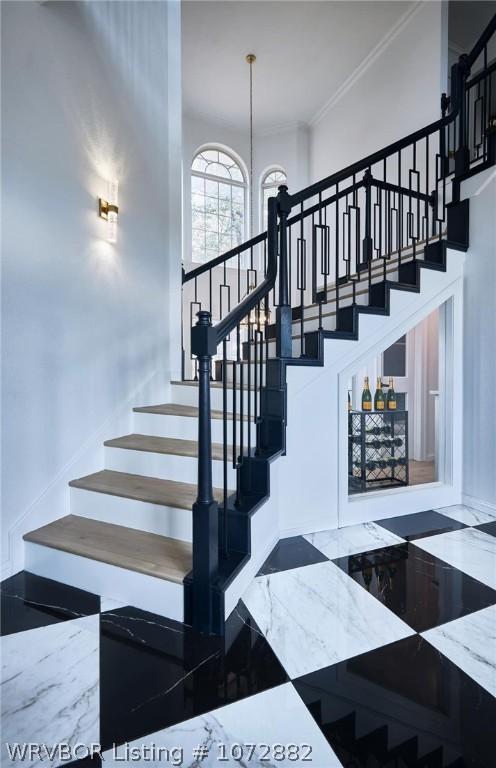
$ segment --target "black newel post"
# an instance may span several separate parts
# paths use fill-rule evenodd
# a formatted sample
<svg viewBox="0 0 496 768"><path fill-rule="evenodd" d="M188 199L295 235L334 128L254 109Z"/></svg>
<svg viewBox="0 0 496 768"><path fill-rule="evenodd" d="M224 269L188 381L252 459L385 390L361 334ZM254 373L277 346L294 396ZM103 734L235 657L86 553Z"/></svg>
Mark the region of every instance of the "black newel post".
<svg viewBox="0 0 496 768"><path fill-rule="evenodd" d="M277 197L277 207L279 218L279 287L278 305L276 309L276 356L284 358L292 358L292 312L289 294L289 269L287 247L287 219L291 209L291 199L286 185L280 185Z"/></svg>
<svg viewBox="0 0 496 768"><path fill-rule="evenodd" d="M462 55L459 60L452 68L452 84L454 77L455 96L454 100L455 104L459 104L458 143L455 153L455 177L459 177L468 171L470 159L468 144L466 104L466 93L465 84L469 73L469 69L466 55Z"/></svg>
<svg viewBox="0 0 496 768"><path fill-rule="evenodd" d="M373 253L372 228L372 201L371 197L372 187L372 182L373 178L370 169L366 169L363 179L365 190L365 235L363 240L362 259L364 267L372 260Z"/></svg>
<svg viewBox="0 0 496 768"><path fill-rule="evenodd" d="M211 314L207 311L201 311L197 313L198 321L191 331L191 349L198 359L199 398L198 441L198 495L193 507L193 627L202 632L213 632L212 597L212 585L218 569L219 549L218 533L219 517L218 503L214 501L212 486L211 412L210 397L211 361L217 349L216 334L211 324Z"/></svg>

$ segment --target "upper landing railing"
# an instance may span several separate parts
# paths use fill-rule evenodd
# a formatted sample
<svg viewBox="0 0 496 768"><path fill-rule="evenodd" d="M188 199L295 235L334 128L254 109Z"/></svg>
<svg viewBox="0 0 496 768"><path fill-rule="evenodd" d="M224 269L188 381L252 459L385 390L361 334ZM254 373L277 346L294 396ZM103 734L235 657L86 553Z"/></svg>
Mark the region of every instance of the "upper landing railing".
<svg viewBox="0 0 496 768"><path fill-rule="evenodd" d="M451 93L441 95L441 119L293 195L283 186L268 205L268 231L183 275L184 334L183 349L183 377L199 380L198 497L193 510L193 555L192 616L196 627L206 631L222 631L222 623L213 608L212 597L236 547L230 534L230 511L248 508L258 494L257 474L253 469L254 457L270 456L285 449L273 414L277 412L284 421L284 407L277 398L273 362L309 356L304 336L308 330L329 330L347 334L342 320L347 308L365 301L372 303L372 286L406 262L421 258L425 247L445 236L448 204L458 201L460 180L467 174L496 162L496 112L495 15L469 55L463 55L451 69ZM216 391L222 413L222 485L214 497L212 479L211 392Z"/></svg>

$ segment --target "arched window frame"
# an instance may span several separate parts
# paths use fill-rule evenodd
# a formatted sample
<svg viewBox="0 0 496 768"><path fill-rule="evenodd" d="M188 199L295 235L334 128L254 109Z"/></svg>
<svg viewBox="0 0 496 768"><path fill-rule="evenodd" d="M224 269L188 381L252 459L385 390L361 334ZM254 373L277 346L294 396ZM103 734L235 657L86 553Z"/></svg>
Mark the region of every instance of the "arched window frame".
<svg viewBox="0 0 496 768"><path fill-rule="evenodd" d="M267 228L267 201L270 196L276 196L278 192L278 187L283 184L287 184L287 174L285 170L282 166L271 166L262 173L260 188L260 230L263 231ZM276 179L270 179L271 176L276 174L280 177Z"/></svg>
<svg viewBox="0 0 496 768"><path fill-rule="evenodd" d="M192 240L191 255L192 261L198 263L206 263L216 256L247 240L247 234L249 214L248 209L248 174L244 162L232 149L224 145L212 143L200 146L193 155L190 168L191 182L191 236ZM221 234L219 225L217 229L218 243L217 249L207 248L207 233L213 231L205 229L205 243L201 254L195 244L195 232L201 232L200 228L195 227L195 194L202 194L204 198L210 197L207 193L207 182L218 185L222 184L242 191L239 201L235 201L236 204L241 203L242 217L242 226L237 243L231 234L231 241L228 245L226 233ZM217 152L227 157L232 163L231 168L235 167L239 171L240 179L224 177L204 171L194 169L195 161L203 154L209 152ZM195 192L194 178L204 180L204 193ZM221 197L217 196L218 203ZM219 214L215 214L218 220Z"/></svg>

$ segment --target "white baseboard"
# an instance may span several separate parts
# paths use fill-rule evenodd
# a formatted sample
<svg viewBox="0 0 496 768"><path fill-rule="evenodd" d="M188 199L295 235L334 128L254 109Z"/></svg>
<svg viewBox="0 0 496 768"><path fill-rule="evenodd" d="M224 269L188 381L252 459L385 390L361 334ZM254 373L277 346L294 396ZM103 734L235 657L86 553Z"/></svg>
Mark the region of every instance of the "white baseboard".
<svg viewBox="0 0 496 768"><path fill-rule="evenodd" d="M496 517L496 503L489 502L485 500L479 499L470 495L466 494L462 494L462 503L467 506L479 511L488 513Z"/></svg>

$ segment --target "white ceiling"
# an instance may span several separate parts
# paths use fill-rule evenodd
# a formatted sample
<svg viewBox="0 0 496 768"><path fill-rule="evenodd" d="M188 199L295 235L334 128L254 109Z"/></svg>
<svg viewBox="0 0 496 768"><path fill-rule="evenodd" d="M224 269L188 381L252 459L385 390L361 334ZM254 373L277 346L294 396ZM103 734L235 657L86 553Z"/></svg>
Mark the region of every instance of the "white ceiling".
<svg viewBox="0 0 496 768"><path fill-rule="evenodd" d="M184 109L190 115L200 115L241 129L247 125L249 68L245 60L246 53L256 53L257 59L254 68L254 131L262 132L301 122L310 122L400 20L416 4L405 0L368 0L362 1L339 0L280 2L252 0L232 1L182 0L183 30L183 77Z"/></svg>
<svg viewBox="0 0 496 768"><path fill-rule="evenodd" d="M496 12L496 0L451 0L449 3L449 41L460 51L468 52L475 43L483 30L489 22L491 18Z"/></svg>

